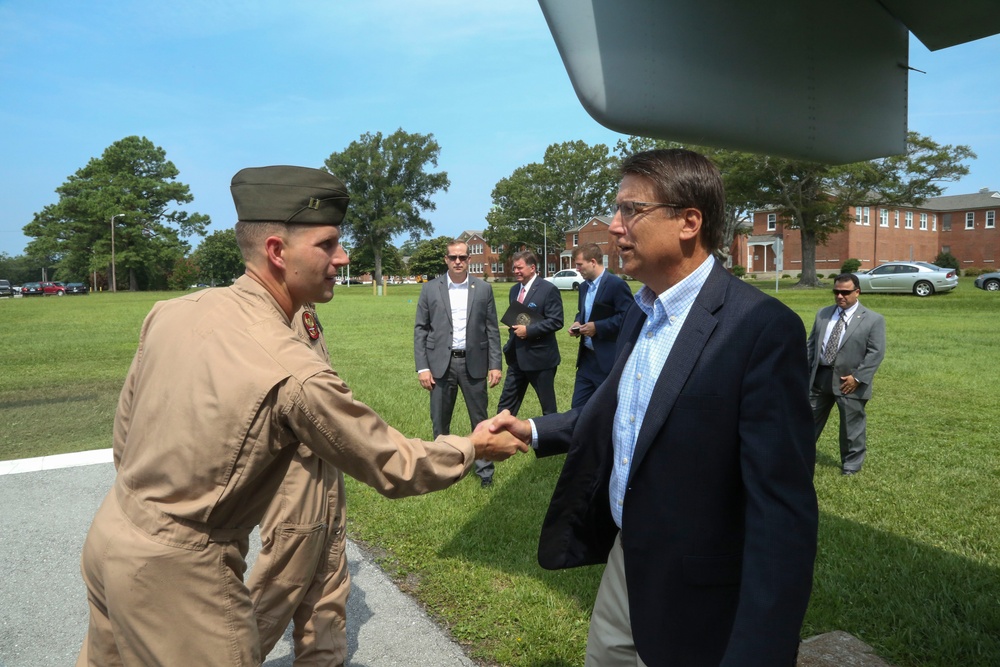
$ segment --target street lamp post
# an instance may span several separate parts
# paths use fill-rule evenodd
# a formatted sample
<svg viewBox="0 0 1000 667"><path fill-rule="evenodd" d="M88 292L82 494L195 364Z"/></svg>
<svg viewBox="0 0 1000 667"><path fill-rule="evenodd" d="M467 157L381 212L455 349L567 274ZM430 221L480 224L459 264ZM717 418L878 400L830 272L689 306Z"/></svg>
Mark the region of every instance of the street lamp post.
<svg viewBox="0 0 1000 667"><path fill-rule="evenodd" d="M111 284L112 292L117 292L116 283L115 252L115 232L114 222L117 217L124 217L125 214L115 214L111 216L111 257L112 269Z"/></svg>
<svg viewBox="0 0 1000 667"><path fill-rule="evenodd" d="M547 225L545 222L530 218L519 218L518 222L540 222L543 226L543 279L547 277Z"/></svg>

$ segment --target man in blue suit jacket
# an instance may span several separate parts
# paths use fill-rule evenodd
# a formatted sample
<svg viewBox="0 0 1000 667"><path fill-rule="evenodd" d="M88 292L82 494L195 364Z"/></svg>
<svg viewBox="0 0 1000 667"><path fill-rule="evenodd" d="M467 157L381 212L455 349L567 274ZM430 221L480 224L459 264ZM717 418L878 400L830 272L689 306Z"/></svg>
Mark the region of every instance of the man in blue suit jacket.
<svg viewBox="0 0 1000 667"><path fill-rule="evenodd" d="M586 667L663 666L704 667L793 667L810 592L816 547L818 511L812 479L815 459L804 329L801 319L783 304L729 275L712 255L722 242L724 195L720 173L708 159L690 151L675 149L644 152L625 159L612 228L627 273L645 283L623 324L618 356L610 375L583 408L525 422L502 414L492 419L491 430L506 428L534 447L538 456L568 453L542 528L538 553L543 568L563 568L607 562L591 619Z"/></svg>
<svg viewBox="0 0 1000 667"><path fill-rule="evenodd" d="M498 404L497 412L508 410L512 414L517 415L528 385L534 387L544 415L557 412L554 378L561 359L555 332L563 327L563 310L562 299L557 288L551 283L537 275L537 258L532 251L519 251L512 256L512 271L519 284L512 287L509 296L509 304L518 302L534 314L530 323L511 326L508 340L503 350L508 366L508 373Z"/></svg>
<svg viewBox="0 0 1000 667"><path fill-rule="evenodd" d="M571 408L582 407L610 372L614 362L620 327L626 312L634 304L632 292L626 282L603 267L603 252L598 244L590 243L577 247L572 253L576 267L585 281L580 287L578 310L574 323L569 330L570 336L581 338L577 358L577 371Z"/></svg>

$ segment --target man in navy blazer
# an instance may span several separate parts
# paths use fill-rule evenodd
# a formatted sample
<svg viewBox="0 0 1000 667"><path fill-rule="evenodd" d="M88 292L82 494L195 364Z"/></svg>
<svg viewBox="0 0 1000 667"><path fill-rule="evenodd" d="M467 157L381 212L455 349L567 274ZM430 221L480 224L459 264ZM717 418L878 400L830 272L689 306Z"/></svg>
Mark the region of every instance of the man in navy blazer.
<svg viewBox="0 0 1000 667"><path fill-rule="evenodd" d="M592 615L585 663L588 667L659 666L708 667L793 667L810 592L816 547L818 512L812 478L815 460L804 329L801 319L781 303L731 276L712 256L722 241L724 195L720 173L706 157L683 149L642 152L625 159L612 228L627 273L645 283L623 323L618 355L612 372L583 408L523 422L501 413L488 428L505 428L536 448L537 456L568 453L542 528L538 553L541 566L552 569L607 562Z"/></svg>
<svg viewBox="0 0 1000 667"><path fill-rule="evenodd" d="M563 310L562 299L557 288L537 275L537 258L532 251L519 251L512 256L512 272L519 283L510 289L509 304L519 303L535 315L529 324L516 324L510 327L508 340L503 349L508 366L507 376L498 404L497 412L508 410L513 415L517 415L528 385L534 387L544 415L557 412L554 378L561 359L555 332L563 327Z"/></svg>
<svg viewBox="0 0 1000 667"><path fill-rule="evenodd" d="M574 323L569 329L569 335L580 338L576 365L577 370L571 408L582 407L610 372L614 362L619 331L626 312L634 303L631 290L625 281L605 269L603 263L604 254L598 244L590 243L577 247L573 252L573 258L577 269L586 281L579 288L578 311Z"/></svg>

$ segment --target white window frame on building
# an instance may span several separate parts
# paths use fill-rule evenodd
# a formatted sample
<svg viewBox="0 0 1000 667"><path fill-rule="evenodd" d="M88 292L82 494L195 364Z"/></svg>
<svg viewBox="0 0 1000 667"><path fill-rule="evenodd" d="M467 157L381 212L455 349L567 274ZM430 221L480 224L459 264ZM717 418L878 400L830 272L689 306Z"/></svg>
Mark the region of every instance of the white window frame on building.
<svg viewBox="0 0 1000 667"><path fill-rule="evenodd" d="M928 214L924 213L920 213L920 230L926 231L928 228Z"/></svg>
<svg viewBox="0 0 1000 667"><path fill-rule="evenodd" d="M935 214L931 214L931 217L932 231L937 231L937 215Z"/></svg>
<svg viewBox="0 0 1000 667"><path fill-rule="evenodd" d="M895 210L894 213L894 228L899 228L900 224L900 221L899 210Z"/></svg>
<svg viewBox="0 0 1000 667"><path fill-rule="evenodd" d="M776 214L774 213L767 214L766 231L776 231Z"/></svg>
<svg viewBox="0 0 1000 667"><path fill-rule="evenodd" d="M965 220L965 229L968 230L974 229L974 212L970 211L966 213Z"/></svg>
<svg viewBox="0 0 1000 667"><path fill-rule="evenodd" d="M572 240L572 245L575 249L579 244L579 234L574 232Z"/></svg>
<svg viewBox="0 0 1000 667"><path fill-rule="evenodd" d="M985 228L990 229L995 228L996 212L995 210L986 211L986 217Z"/></svg>
<svg viewBox="0 0 1000 667"><path fill-rule="evenodd" d="M885 228L889 228L889 213L887 209L883 208L880 211L880 226Z"/></svg>
<svg viewBox="0 0 1000 667"><path fill-rule="evenodd" d="M905 211L905 221L904 225L906 229L913 229L913 211Z"/></svg>

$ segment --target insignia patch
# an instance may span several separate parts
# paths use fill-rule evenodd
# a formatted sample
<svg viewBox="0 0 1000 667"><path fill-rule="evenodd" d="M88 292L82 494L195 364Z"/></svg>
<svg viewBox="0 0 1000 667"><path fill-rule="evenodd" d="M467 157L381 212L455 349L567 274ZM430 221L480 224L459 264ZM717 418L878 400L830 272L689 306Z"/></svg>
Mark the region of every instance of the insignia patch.
<svg viewBox="0 0 1000 667"><path fill-rule="evenodd" d="M303 323L310 339L315 340L319 338L320 334L317 319L311 311L304 311L302 317Z"/></svg>

